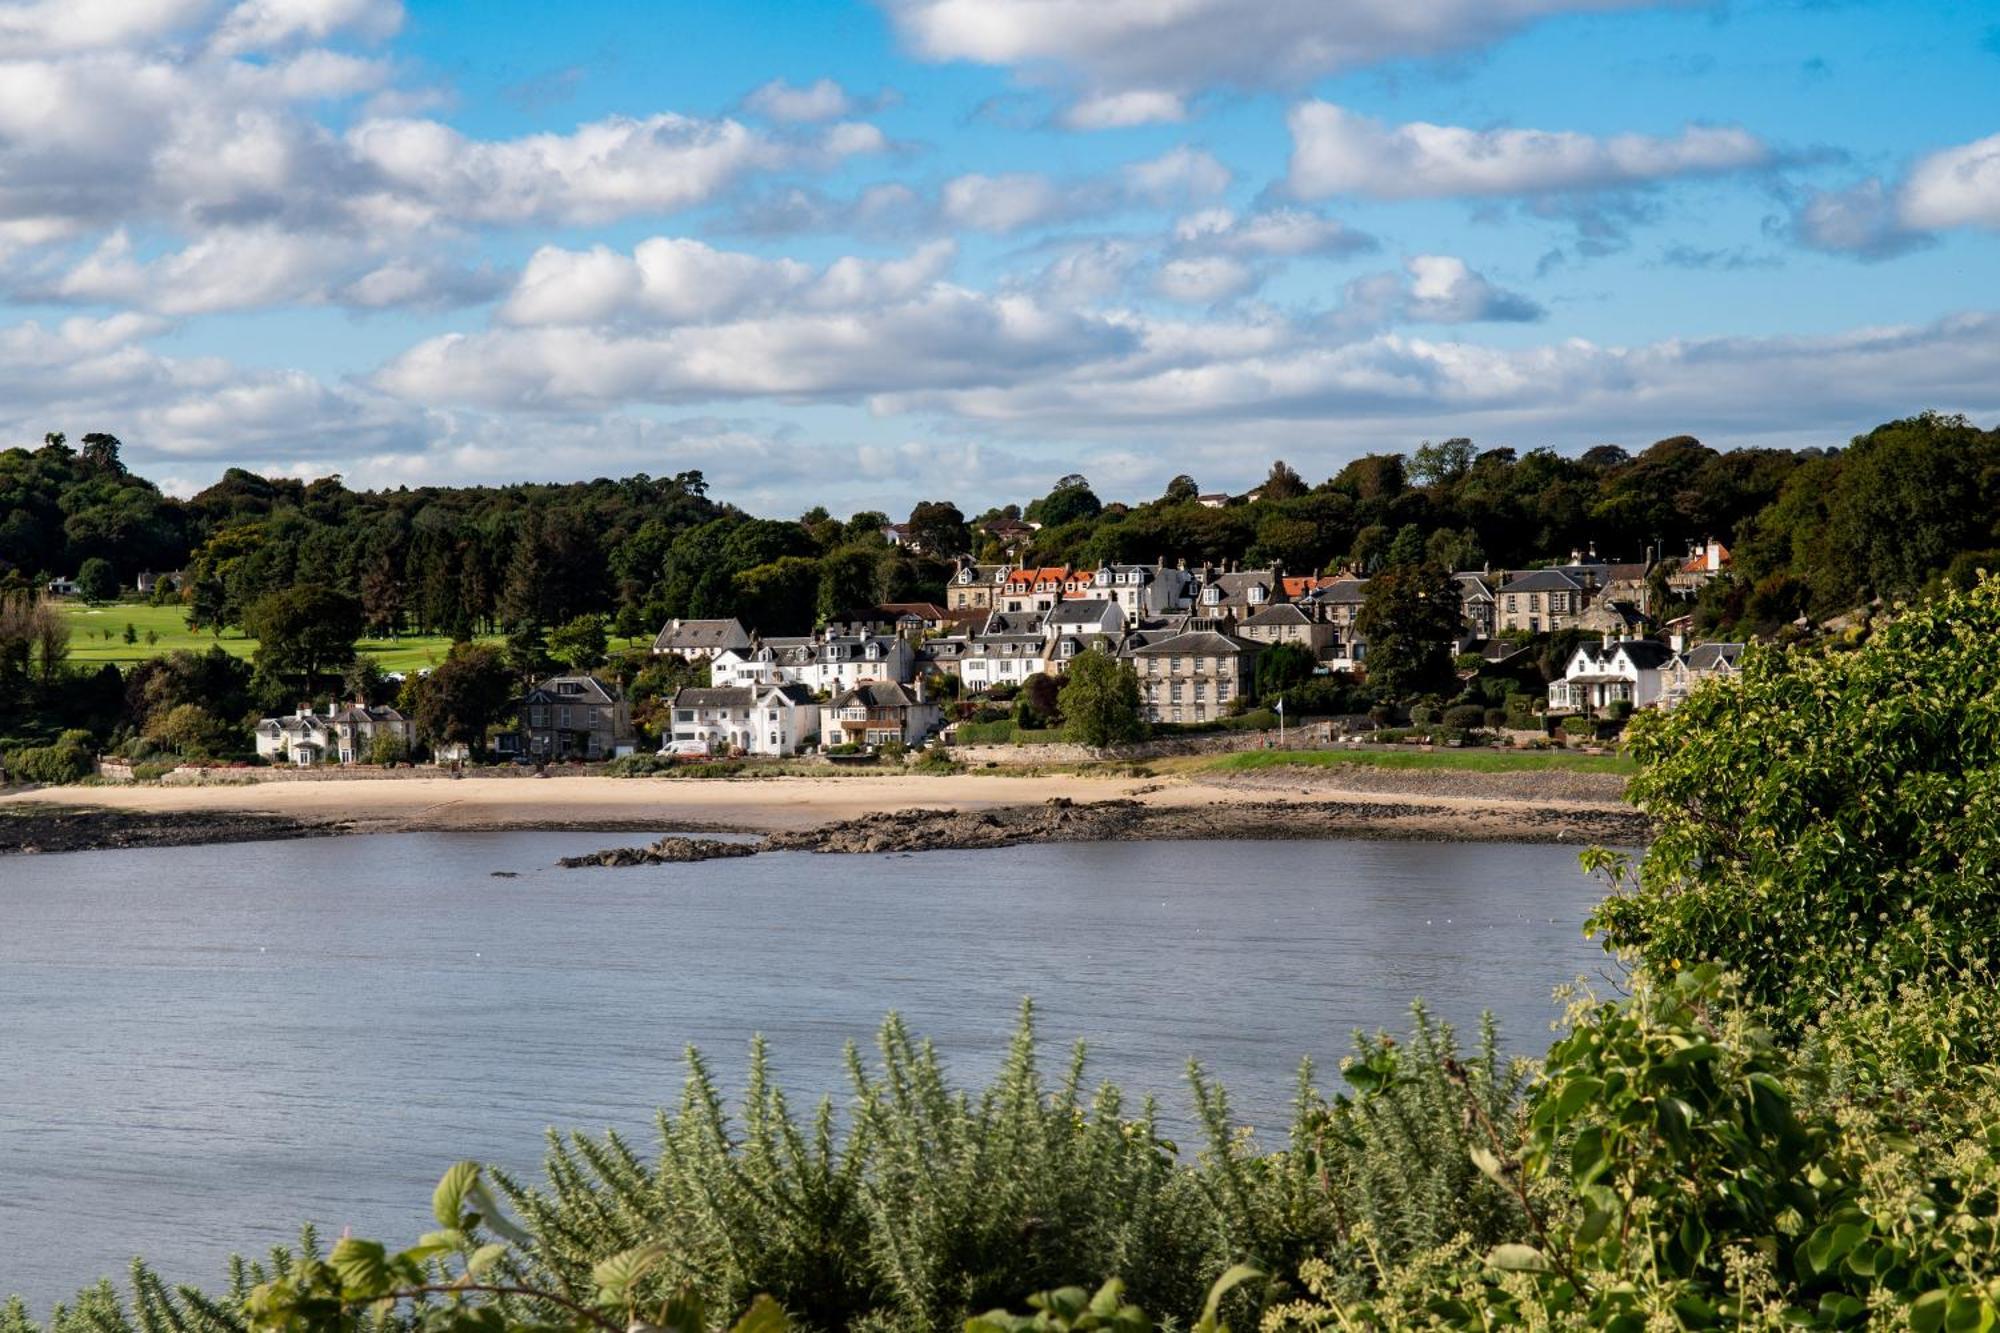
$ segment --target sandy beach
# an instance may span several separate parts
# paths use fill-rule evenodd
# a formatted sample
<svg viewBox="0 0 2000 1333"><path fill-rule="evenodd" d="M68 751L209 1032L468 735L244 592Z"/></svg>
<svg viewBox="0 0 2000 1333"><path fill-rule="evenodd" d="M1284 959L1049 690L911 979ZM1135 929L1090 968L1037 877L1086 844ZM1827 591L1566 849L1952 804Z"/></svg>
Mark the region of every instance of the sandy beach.
<svg viewBox="0 0 2000 1333"><path fill-rule="evenodd" d="M906 809L977 811L1068 801L1083 804L1127 799L1159 812L1154 828L1186 827L1187 836L1262 836L1248 828L1232 832L1232 810L1262 830L1274 811L1297 814L1289 836L1360 836L1493 841L1588 841L1634 830L1634 814L1618 800L1616 780L1592 780L1579 788L1572 775L1397 772L1357 769L1272 769L1240 777L1112 778L1075 775L890 775L702 780L566 776L546 778L420 776L38 789L0 797L3 822L24 831L59 813L91 815L77 827L130 825L177 831L174 841L239 840L268 825L272 836L441 830L544 829L658 830L793 833ZM65 840L20 832L8 840L13 850L55 850L94 845L84 832ZM125 845L163 839L137 835L118 840Z"/></svg>

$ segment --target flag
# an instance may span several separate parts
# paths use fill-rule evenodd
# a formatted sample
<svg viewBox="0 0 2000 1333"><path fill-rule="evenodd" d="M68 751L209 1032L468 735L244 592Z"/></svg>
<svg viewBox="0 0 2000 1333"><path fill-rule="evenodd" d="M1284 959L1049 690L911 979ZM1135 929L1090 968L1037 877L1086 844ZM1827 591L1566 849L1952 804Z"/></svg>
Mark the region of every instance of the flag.
<svg viewBox="0 0 2000 1333"><path fill-rule="evenodd" d="M1276 705L1275 711L1282 716L1284 712L1284 701L1281 695Z"/></svg>

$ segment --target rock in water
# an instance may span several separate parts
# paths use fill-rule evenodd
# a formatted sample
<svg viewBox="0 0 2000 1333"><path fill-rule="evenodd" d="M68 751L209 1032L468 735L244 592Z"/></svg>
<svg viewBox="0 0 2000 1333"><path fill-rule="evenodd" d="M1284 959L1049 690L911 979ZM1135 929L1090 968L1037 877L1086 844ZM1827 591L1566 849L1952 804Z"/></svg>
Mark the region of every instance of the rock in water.
<svg viewBox="0 0 2000 1333"><path fill-rule="evenodd" d="M632 848L611 848L580 856L561 858L558 864L564 868L613 867L691 862L754 855L760 848L753 843L668 836L649 846Z"/></svg>

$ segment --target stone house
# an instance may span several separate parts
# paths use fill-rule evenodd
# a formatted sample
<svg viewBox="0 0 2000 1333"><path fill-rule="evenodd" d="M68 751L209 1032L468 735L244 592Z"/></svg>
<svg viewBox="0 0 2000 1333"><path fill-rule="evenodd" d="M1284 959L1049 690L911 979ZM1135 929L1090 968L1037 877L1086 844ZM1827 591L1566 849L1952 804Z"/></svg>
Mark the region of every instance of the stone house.
<svg viewBox="0 0 2000 1333"><path fill-rule="evenodd" d="M632 751L636 743L629 703L618 685L586 675L563 675L549 678L534 685L521 701L518 751L537 761L606 760Z"/></svg>
<svg viewBox="0 0 2000 1333"><path fill-rule="evenodd" d="M1235 623L1234 632L1238 638L1268 646L1283 643L1300 645L1319 657L1334 640L1334 626L1315 618L1299 605L1291 602L1280 602L1266 607Z"/></svg>
<svg viewBox="0 0 2000 1333"><path fill-rule="evenodd" d="M1212 631L1191 631L1147 642L1141 641L1128 646L1126 654L1138 677L1142 704L1149 722L1193 722L1213 720L1226 715L1233 701L1254 689L1256 663L1262 645L1226 634Z"/></svg>
<svg viewBox="0 0 2000 1333"><path fill-rule="evenodd" d="M1671 708L1686 700L1693 690L1709 680L1739 675L1741 658L1745 645L1739 642L1713 642L1695 646L1677 655L1666 669L1663 696L1660 703L1663 708Z"/></svg>
<svg viewBox="0 0 2000 1333"><path fill-rule="evenodd" d="M974 562L970 557L960 557L946 587L946 607L952 612L989 612L995 608L998 594L1012 572L1008 564L983 564Z"/></svg>
<svg viewBox="0 0 2000 1333"><path fill-rule="evenodd" d="M823 745L850 743L877 746L897 742L914 747L936 729L942 717L939 707L925 699L921 683L907 687L894 681L872 681L850 688L819 708L819 734Z"/></svg>
<svg viewBox="0 0 2000 1333"><path fill-rule="evenodd" d="M1587 608L1595 592L1597 582L1590 576L1561 568L1519 572L1507 576L1494 593L1496 600L1495 633L1514 632L1533 634L1549 633L1571 626Z"/></svg>

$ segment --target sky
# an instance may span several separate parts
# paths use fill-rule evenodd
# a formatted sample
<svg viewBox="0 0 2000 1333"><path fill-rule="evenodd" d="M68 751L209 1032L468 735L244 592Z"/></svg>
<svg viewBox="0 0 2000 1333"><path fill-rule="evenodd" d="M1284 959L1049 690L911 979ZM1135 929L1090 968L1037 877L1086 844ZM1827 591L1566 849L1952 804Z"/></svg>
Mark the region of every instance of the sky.
<svg viewBox="0 0 2000 1333"><path fill-rule="evenodd" d="M0 0L0 442L34 444L48 431L115 433L134 469L189 494L232 466L371 487L704 472L715 496L764 514L1022 502L1077 471L1108 497L1150 498L1181 472L1207 490L1247 490L1281 457L1315 481L1357 455L1467 435L1483 447L1580 449L1691 433L1716 447L1836 445L1879 422L1928 408L2000 419L2000 10L1988 0L1660 0L277 0Z"/></svg>

